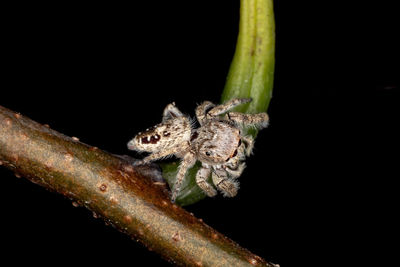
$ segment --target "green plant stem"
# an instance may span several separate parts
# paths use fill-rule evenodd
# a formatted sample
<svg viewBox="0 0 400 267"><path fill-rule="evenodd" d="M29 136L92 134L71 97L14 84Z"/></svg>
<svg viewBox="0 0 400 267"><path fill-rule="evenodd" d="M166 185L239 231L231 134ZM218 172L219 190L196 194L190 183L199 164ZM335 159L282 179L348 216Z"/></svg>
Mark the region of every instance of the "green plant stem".
<svg viewBox="0 0 400 267"><path fill-rule="evenodd" d="M272 0L241 0L240 21L239 32L235 54L228 75L226 84L222 94L221 103L233 98L246 98L251 97L253 100L250 104L241 106L237 108L240 112L251 113L266 112L272 96L275 56L275 26Z"/></svg>
<svg viewBox="0 0 400 267"><path fill-rule="evenodd" d="M232 61L228 75L226 84L222 94L221 102L236 98L247 98L251 97L254 100L248 104L238 106L235 110L246 113L255 113L266 112L272 96L275 58L275 26L272 0L241 0L239 32L235 54ZM197 185L195 181L195 174L199 168L199 164L190 170L182 186L182 189L177 199L177 203L182 206L195 203L206 197L204 193ZM178 164L161 164L164 176L172 188L175 182ZM246 129L245 134L257 136L257 130L253 129Z"/></svg>
<svg viewBox="0 0 400 267"><path fill-rule="evenodd" d="M88 208L116 228L142 243L169 261L184 266L272 266L259 257L238 245L228 238L219 233L180 207L170 202L169 196L165 191L163 185L158 179L159 173L150 166L138 167L133 167L132 163L134 159L112 155L94 147L81 143L75 138L71 138L33 121L26 117L0 106L0 164L10 169L18 176L24 177L48 189L59 193Z"/></svg>

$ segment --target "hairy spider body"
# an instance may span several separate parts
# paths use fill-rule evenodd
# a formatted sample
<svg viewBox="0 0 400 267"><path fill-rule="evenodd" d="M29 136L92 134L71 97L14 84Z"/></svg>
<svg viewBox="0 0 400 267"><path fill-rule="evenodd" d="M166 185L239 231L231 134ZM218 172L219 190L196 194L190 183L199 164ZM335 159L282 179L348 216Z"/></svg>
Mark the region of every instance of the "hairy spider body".
<svg viewBox="0 0 400 267"><path fill-rule="evenodd" d="M222 164L229 160L233 155L237 153L237 149L241 140L240 135L240 131L239 129L223 120L215 119L217 120L211 120L197 130L198 137L192 140L192 148L196 151L198 158L202 163L215 164Z"/></svg>
<svg viewBox="0 0 400 267"><path fill-rule="evenodd" d="M214 196L218 193L213 186L207 181L211 174L213 184L226 196L232 197L237 194L239 184L236 179L241 175L246 166L244 161L246 157L250 155L254 144L254 139L250 136L246 136L242 134L244 127L252 126L260 128L267 127L269 119L267 113L247 114L227 111L238 105L250 102L252 99L233 99L225 103L217 106L207 100L196 108L196 117L200 125L198 129L193 128L189 117L181 113L176 107L174 103L167 105L164 111L162 123L136 135L128 144L128 149L148 152L152 153L137 164L143 164L172 155L182 159L177 175L176 181L172 191L171 200L175 201L187 171L198 160L203 164L196 175L196 182L203 191L209 196Z"/></svg>

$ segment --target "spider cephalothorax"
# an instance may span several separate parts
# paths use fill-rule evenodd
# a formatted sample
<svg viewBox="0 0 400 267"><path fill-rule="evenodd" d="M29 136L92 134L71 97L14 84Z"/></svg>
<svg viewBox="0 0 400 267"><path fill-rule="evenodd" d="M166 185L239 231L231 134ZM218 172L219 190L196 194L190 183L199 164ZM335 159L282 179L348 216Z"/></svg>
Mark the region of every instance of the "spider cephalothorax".
<svg viewBox="0 0 400 267"><path fill-rule="evenodd" d="M196 107L196 117L201 127L194 130L189 117L180 112L174 103L167 105L164 111L162 123L136 135L128 144L128 149L148 152L152 153L137 164L143 164L172 155L182 158L175 184L172 191L171 201L175 200L188 169L194 165L197 160L203 164L196 175L196 181L200 188L209 196L215 196L217 192L211 184L207 181L210 175L215 186L226 196L232 197L236 195L239 185L236 179L240 176L245 167L245 158L250 155L254 144L254 139L250 136L243 135L243 128L250 126L261 128L267 127L269 119L267 113L245 114L237 112L227 112L234 107L251 101L251 99L233 99L225 103L217 106L207 101Z"/></svg>

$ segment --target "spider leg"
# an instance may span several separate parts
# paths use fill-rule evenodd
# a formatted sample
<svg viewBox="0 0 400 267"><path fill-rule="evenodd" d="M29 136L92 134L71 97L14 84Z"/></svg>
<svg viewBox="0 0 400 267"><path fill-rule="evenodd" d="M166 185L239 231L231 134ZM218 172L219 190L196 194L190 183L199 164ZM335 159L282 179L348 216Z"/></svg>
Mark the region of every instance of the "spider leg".
<svg viewBox="0 0 400 267"><path fill-rule="evenodd" d="M251 142L250 140L252 146L251 147L250 153L248 154L247 155L246 147L245 143L247 144L250 141L246 142L242 142L243 143L239 146L238 151L238 156L239 160L243 161L244 160L246 159L246 154L248 157L251 153L251 151L254 145L254 139L253 139L250 137ZM241 139L243 139L242 137Z"/></svg>
<svg viewBox="0 0 400 267"><path fill-rule="evenodd" d="M250 98L235 98L237 99L232 99L222 104L215 107L208 112L208 115L213 116L211 117L217 116L228 111L229 110L239 105L250 102L253 100Z"/></svg>
<svg viewBox="0 0 400 267"><path fill-rule="evenodd" d="M237 193L239 186L238 182L234 180L229 178L227 173L225 170L221 169L214 169L214 171L212 174L212 178L213 182L218 189L222 192L224 196L229 197L234 197Z"/></svg>
<svg viewBox="0 0 400 267"><path fill-rule="evenodd" d="M207 180L210 175L211 171L211 168L202 166L196 175L196 182L199 187L210 197L216 196L217 192L213 187L213 186L208 183Z"/></svg>
<svg viewBox="0 0 400 267"><path fill-rule="evenodd" d="M244 170L246 166L246 165L243 161L242 163L238 165L236 169L233 169L229 167L229 166L225 169L227 173L231 176L231 178L235 179L239 177L240 177Z"/></svg>
<svg viewBox="0 0 400 267"><path fill-rule="evenodd" d="M252 154L252 151L254 147L254 142L255 142L253 137L251 136L246 136L242 135L241 138L244 142L245 144L246 142L246 146L245 148L243 147L246 155L249 156Z"/></svg>
<svg viewBox="0 0 400 267"><path fill-rule="evenodd" d="M175 185L174 183L171 199L172 202L175 202L177 196L180 191L181 186L187 172L189 168L190 168L195 164L196 160L196 159L195 155L189 152L184 157L179 167L179 169L176 178Z"/></svg>
<svg viewBox="0 0 400 267"><path fill-rule="evenodd" d="M223 167L228 173L232 178L236 178L240 176L246 166L244 162L243 162L246 158L246 147L245 142L241 142L241 143L237 149L237 152L235 156L230 158L229 159L223 166Z"/></svg>
<svg viewBox="0 0 400 267"><path fill-rule="evenodd" d="M253 126L260 129L268 127L269 117L266 113L251 114L247 114L236 112L228 112L230 113L226 114L225 118L230 120L234 122L239 125L248 126L248 125Z"/></svg>
<svg viewBox="0 0 400 267"><path fill-rule="evenodd" d="M196 108L196 112L195 110L197 120L199 121L200 125L203 125L206 119L207 111L212 108L216 106L215 105L209 101L206 101L204 102Z"/></svg>
<svg viewBox="0 0 400 267"><path fill-rule="evenodd" d="M181 147L183 146L176 146L168 149L153 153L139 161L135 162L134 166L135 165L142 165L147 164L151 162L159 159L166 158L166 157L182 153L183 151L187 149L187 146Z"/></svg>
<svg viewBox="0 0 400 267"><path fill-rule="evenodd" d="M184 114L175 106L175 102L168 104L165 108L163 112L163 117L162 121L165 122L166 120L184 116Z"/></svg>

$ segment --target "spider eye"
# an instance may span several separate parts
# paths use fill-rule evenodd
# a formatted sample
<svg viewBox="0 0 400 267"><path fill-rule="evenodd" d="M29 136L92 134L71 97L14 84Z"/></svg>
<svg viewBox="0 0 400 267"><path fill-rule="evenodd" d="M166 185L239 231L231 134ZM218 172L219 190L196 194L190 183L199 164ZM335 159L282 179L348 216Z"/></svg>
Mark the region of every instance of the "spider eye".
<svg viewBox="0 0 400 267"><path fill-rule="evenodd" d="M208 156L211 156L211 153L208 151L207 151L204 153Z"/></svg>

